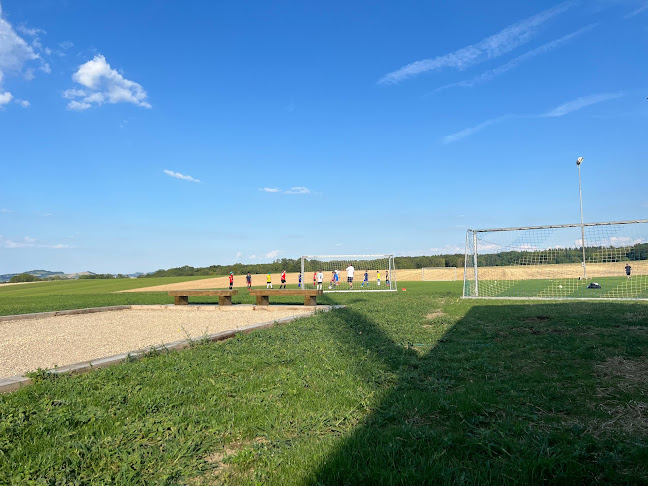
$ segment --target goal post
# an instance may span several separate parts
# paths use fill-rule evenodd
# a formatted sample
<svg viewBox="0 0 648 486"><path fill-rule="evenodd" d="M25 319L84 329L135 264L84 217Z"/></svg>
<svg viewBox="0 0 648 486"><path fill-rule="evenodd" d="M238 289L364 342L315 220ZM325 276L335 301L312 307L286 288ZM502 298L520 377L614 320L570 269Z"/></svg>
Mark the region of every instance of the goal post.
<svg viewBox="0 0 648 486"><path fill-rule="evenodd" d="M468 230L466 236L463 296L470 298L609 299L648 299L648 220L632 220L611 222Z"/></svg>
<svg viewBox="0 0 648 486"><path fill-rule="evenodd" d="M421 277L422 281L457 281L457 267L423 267Z"/></svg>
<svg viewBox="0 0 648 486"><path fill-rule="evenodd" d="M313 255L301 257L301 272L304 289L312 289L317 288L317 274L321 271L323 275L322 282L322 289L326 292L359 291L393 291L397 290L396 273L393 255ZM351 271L349 267L353 267L353 279L349 281Z"/></svg>

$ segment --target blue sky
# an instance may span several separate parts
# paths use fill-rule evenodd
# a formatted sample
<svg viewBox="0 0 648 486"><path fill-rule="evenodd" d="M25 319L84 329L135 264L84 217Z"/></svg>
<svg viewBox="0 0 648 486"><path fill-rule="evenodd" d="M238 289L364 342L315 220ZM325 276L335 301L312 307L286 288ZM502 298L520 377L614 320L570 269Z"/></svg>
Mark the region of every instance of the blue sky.
<svg viewBox="0 0 648 486"><path fill-rule="evenodd" d="M179 266L261 262L307 254L347 254L388 253L414 255L462 251L466 228L505 227L579 222L577 156L585 157L582 169L584 215L586 222L647 218L648 135L648 0L388 2L283 2L0 0L0 274L39 268L59 271L132 272Z"/></svg>

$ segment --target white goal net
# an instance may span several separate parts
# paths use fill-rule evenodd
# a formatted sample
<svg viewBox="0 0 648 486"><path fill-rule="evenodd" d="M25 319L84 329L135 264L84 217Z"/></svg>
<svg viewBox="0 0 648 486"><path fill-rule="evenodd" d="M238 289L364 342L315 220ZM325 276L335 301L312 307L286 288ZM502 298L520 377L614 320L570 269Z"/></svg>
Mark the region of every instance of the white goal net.
<svg viewBox="0 0 648 486"><path fill-rule="evenodd" d="M423 281L457 281L457 267L423 267L422 270L422 277L421 277Z"/></svg>
<svg viewBox="0 0 648 486"><path fill-rule="evenodd" d="M467 230L463 296L483 298L561 298L648 299L648 220L629 221L495 229Z"/></svg>
<svg viewBox="0 0 648 486"><path fill-rule="evenodd" d="M318 256L302 256L301 261L302 280L306 289L318 288L318 273L322 272L322 280L321 289L326 292L341 291L393 291L397 290L396 281L396 273L393 255L320 255Z"/></svg>

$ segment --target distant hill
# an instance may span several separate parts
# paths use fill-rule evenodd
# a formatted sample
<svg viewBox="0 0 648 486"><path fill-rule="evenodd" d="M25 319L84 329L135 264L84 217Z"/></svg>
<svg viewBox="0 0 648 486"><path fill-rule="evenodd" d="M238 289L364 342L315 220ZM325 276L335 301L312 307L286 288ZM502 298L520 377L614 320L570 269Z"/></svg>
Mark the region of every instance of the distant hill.
<svg viewBox="0 0 648 486"><path fill-rule="evenodd" d="M58 271L55 272L44 270L32 270L24 272L19 272L28 274L33 275L39 278L44 278L57 276L64 277L66 273ZM13 273L11 274L0 274L0 283L4 282L8 282L12 277L20 273Z"/></svg>

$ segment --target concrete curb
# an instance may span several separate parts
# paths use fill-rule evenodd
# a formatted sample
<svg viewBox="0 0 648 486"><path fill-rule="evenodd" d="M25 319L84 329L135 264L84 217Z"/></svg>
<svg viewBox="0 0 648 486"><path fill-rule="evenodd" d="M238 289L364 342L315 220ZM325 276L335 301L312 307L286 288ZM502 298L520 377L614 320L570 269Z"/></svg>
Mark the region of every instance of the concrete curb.
<svg viewBox="0 0 648 486"><path fill-rule="evenodd" d="M125 353L59 367L45 371L57 374L80 374L122 363L127 360L131 361L139 359L149 353L159 351L176 351L188 348L194 343L204 340L215 342L230 339L238 333L248 334L254 331L261 330L288 323L300 318L312 316L319 312L327 312L331 310L346 307L341 305L313 307L310 313L260 323L245 327L212 334L193 340L182 340ZM147 309L158 310L169 307L179 307L172 304L168 306L148 306L134 305L116 306L97 308L50 312L23 315L31 317L11 316L3 316L12 318L0 320L15 320L19 318L30 319L57 316L130 309L141 310ZM26 376L15 376L0 379L0 393L12 392L33 384L33 380ZM214 306L196 305L193 310L199 311L206 307L210 310L220 309L224 311L228 310L231 306ZM273 311L267 306L249 305L253 311ZM282 309L304 311L305 305L296 306L281 306ZM183 310L189 306L182 306Z"/></svg>

